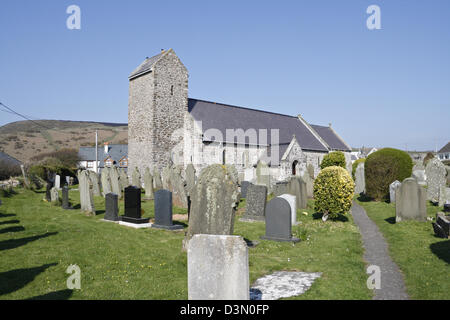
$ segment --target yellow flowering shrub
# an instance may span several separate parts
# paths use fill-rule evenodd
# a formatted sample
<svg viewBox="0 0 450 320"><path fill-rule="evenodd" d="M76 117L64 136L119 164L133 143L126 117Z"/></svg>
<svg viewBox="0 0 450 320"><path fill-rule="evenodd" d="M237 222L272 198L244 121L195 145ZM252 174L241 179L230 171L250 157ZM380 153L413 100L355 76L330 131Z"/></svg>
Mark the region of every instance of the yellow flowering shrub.
<svg viewBox="0 0 450 320"><path fill-rule="evenodd" d="M314 190L315 208L316 212L327 214L332 218L335 217L339 214L345 214L351 209L355 185L353 179L346 169L336 166L331 166L321 170L314 183Z"/></svg>

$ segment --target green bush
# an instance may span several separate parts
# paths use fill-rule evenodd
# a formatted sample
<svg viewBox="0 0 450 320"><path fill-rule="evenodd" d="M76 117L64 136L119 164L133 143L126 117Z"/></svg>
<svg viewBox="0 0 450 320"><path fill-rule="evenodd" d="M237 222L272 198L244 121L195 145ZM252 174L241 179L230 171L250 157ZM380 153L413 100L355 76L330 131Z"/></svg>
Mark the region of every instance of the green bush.
<svg viewBox="0 0 450 320"><path fill-rule="evenodd" d="M314 188L315 210L322 213L327 214L332 218L336 218L340 214L345 214L351 209L355 185L353 180L347 170L338 166L332 166L321 170L314 183Z"/></svg>
<svg viewBox="0 0 450 320"><path fill-rule="evenodd" d="M19 165L7 160L0 160L0 180L5 180L10 178L11 177L15 177L21 175L21 170Z"/></svg>
<svg viewBox="0 0 450 320"><path fill-rule="evenodd" d="M413 162L409 154L403 151L391 148L384 148L368 156L365 162L365 173L366 193L369 197L379 201L388 199L389 195L389 185L396 180L402 181L412 175Z"/></svg>
<svg viewBox="0 0 450 320"><path fill-rule="evenodd" d="M360 158L362 159L357 159L357 160L353 162L352 167L352 177L354 181L355 179L355 174L357 166L361 163L363 163L367 160L364 158Z"/></svg>
<svg viewBox="0 0 450 320"><path fill-rule="evenodd" d="M335 151L325 155L320 165L321 169L332 166L337 166L341 167L345 169L346 167L346 162L345 157L343 153L339 151Z"/></svg>

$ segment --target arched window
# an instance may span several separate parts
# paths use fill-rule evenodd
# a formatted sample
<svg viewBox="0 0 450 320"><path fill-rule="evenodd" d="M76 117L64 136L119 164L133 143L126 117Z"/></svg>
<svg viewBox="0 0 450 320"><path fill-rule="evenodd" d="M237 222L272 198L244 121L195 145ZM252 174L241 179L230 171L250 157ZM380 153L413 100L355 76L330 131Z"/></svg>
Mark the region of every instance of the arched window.
<svg viewBox="0 0 450 320"><path fill-rule="evenodd" d="M296 167L298 163L298 162L296 159L292 164L292 175L295 176L296 174Z"/></svg>

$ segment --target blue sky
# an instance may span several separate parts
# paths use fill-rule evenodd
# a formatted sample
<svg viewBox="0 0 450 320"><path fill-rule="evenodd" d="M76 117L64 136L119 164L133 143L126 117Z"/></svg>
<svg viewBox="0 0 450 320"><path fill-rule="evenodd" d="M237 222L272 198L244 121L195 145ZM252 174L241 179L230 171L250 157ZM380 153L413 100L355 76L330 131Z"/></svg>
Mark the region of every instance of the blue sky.
<svg viewBox="0 0 450 320"><path fill-rule="evenodd" d="M293 115L301 114L309 123L325 125L331 122L336 131L353 147L368 146L405 148L422 150L440 148L450 140L450 1L363 0L253 1L100 1L40 1L2 0L0 6L0 101L23 114L41 119L79 120L127 123L128 75L148 56L156 55L161 49L173 48L189 70L189 97L226 103ZM68 30L66 8L73 3L81 7L81 30ZM373 3L381 8L381 30L368 30L366 8ZM8 113L0 112L0 125L21 119Z"/></svg>

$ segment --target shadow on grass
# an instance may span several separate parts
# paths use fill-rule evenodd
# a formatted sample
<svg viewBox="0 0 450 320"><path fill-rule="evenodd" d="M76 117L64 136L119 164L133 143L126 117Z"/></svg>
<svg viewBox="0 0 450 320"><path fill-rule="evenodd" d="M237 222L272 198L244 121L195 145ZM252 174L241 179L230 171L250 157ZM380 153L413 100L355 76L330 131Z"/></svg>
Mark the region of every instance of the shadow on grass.
<svg viewBox="0 0 450 320"><path fill-rule="evenodd" d="M72 206L73 209L81 209L81 205L79 204Z"/></svg>
<svg viewBox="0 0 450 320"><path fill-rule="evenodd" d="M0 229L0 234L2 234L12 232L20 232L25 230L25 228L21 226L12 226L14 227L3 228L5 229Z"/></svg>
<svg viewBox="0 0 450 320"><path fill-rule="evenodd" d="M103 214L107 211L103 210L96 210L95 214L96 212L96 216L97 215Z"/></svg>
<svg viewBox="0 0 450 320"><path fill-rule="evenodd" d="M7 220L9 221L0 222L0 225L12 224L19 223L21 222L18 220Z"/></svg>
<svg viewBox="0 0 450 320"><path fill-rule="evenodd" d="M368 202L373 201L373 199L365 194L361 193L358 197L357 200L361 202Z"/></svg>
<svg viewBox="0 0 450 320"><path fill-rule="evenodd" d="M45 271L49 267L57 265L57 263L53 263L51 264L46 264L38 267L30 268L18 269L0 273L0 295L8 294L16 291L26 286L26 285L34 280L36 276Z"/></svg>
<svg viewBox="0 0 450 320"><path fill-rule="evenodd" d="M390 217L386 219L385 220L385 221L391 224L395 224L396 222L396 217Z"/></svg>
<svg viewBox="0 0 450 320"><path fill-rule="evenodd" d="M13 196L14 195L19 194L13 189L0 189L0 195L4 198L9 198Z"/></svg>
<svg viewBox="0 0 450 320"><path fill-rule="evenodd" d="M344 215L340 214L338 214L337 217L331 218L330 216L327 221L336 221L345 222L349 221L348 217ZM322 219L323 213L321 213L315 212L317 213L313 213L312 216L314 220Z"/></svg>
<svg viewBox="0 0 450 320"><path fill-rule="evenodd" d="M4 214L0 213L0 218L9 217L16 216L16 214Z"/></svg>
<svg viewBox="0 0 450 320"><path fill-rule="evenodd" d="M7 240L3 241L0 242L0 251L5 250L12 249L25 245L30 242L41 239L42 238L46 238L46 237L58 234L58 232L50 232L52 233L47 233L40 235L29 237L24 238Z"/></svg>
<svg viewBox="0 0 450 320"><path fill-rule="evenodd" d="M180 225L184 227L185 228L189 226L185 223L177 220L176 220L172 222L174 223L172 224L176 225Z"/></svg>
<svg viewBox="0 0 450 320"><path fill-rule="evenodd" d="M73 292L73 290L67 289L63 290L61 290L42 295L38 296L32 297L26 300L67 300L72 296Z"/></svg>
<svg viewBox="0 0 450 320"><path fill-rule="evenodd" d="M440 259L447 263L448 264L450 264L450 240L445 240L447 241L442 241L431 244L430 247L431 251Z"/></svg>

